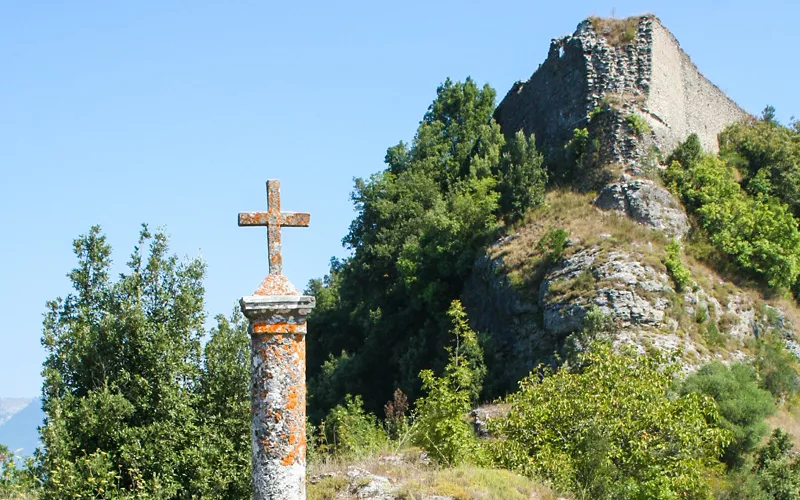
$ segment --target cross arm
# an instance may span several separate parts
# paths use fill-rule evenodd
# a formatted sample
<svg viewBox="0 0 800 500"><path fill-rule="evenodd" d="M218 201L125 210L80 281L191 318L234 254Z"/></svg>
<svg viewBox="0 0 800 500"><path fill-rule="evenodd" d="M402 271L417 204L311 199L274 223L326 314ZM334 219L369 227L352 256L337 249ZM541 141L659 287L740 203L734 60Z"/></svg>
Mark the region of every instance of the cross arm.
<svg viewBox="0 0 800 500"><path fill-rule="evenodd" d="M308 227L310 223L310 213L288 212L281 212L279 222L280 226L291 227Z"/></svg>
<svg viewBox="0 0 800 500"><path fill-rule="evenodd" d="M267 226L269 223L269 212L244 212L238 214L238 226L242 227L245 226Z"/></svg>

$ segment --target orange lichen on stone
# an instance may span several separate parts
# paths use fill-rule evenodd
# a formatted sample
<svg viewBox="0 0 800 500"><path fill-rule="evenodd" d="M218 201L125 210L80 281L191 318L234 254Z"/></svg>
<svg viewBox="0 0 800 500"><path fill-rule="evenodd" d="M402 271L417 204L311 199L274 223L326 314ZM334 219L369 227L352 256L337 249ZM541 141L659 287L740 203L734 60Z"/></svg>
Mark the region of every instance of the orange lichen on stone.
<svg viewBox="0 0 800 500"><path fill-rule="evenodd" d="M288 401L286 405L286 410L293 410L297 408L298 402L298 396L297 391L294 387L289 390Z"/></svg>
<svg viewBox="0 0 800 500"><path fill-rule="evenodd" d="M265 322L258 322L253 325L253 333L279 334L289 333L293 334L299 332L305 328L305 323L300 324L290 323L279 323L269 324Z"/></svg>
<svg viewBox="0 0 800 500"><path fill-rule="evenodd" d="M240 213L238 219L239 226L267 226L269 271L270 275L281 275L282 267L281 244L281 227L307 227L310 223L310 214L305 213L281 212L280 185L279 180L267 180L267 212L248 212Z"/></svg>

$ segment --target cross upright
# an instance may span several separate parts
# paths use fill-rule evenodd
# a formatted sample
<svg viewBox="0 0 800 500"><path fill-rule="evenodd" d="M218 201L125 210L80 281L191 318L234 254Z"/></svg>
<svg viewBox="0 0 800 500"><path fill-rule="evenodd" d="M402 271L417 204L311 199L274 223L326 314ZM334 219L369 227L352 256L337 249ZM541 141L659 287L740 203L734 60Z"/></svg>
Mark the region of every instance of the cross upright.
<svg viewBox="0 0 800 500"><path fill-rule="evenodd" d="M269 275L282 275L281 234L281 227L308 227L310 222L310 214L306 213L286 212L281 212L280 191L280 180L267 180L267 212L244 212L238 214L238 223L239 227L248 226L266 226L269 262Z"/></svg>

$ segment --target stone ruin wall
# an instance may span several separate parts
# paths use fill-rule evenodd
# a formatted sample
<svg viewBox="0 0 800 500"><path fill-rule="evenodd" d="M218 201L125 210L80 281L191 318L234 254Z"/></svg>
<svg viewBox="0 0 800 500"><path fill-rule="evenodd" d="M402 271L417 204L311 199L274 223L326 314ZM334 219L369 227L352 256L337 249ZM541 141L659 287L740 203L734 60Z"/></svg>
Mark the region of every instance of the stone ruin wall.
<svg viewBox="0 0 800 500"><path fill-rule="evenodd" d="M698 134L705 149L710 152L718 151L717 135L726 125L746 117L747 113L740 108L718 88L701 75L688 56L683 52L674 36L653 15L640 17L634 39L629 43L611 46L603 33L597 34L591 20L581 21L574 34L552 40L548 56L528 81L515 84L495 111L495 118L507 136L521 129L526 135L535 134L538 147L545 149L560 147L571 138L574 129L587 126L592 109L610 102L624 115L633 112L641 114L653 130L653 137L638 141L625 126L615 126L601 134L604 161L611 163L640 162L654 143L665 156L692 132Z"/></svg>
<svg viewBox="0 0 800 500"><path fill-rule="evenodd" d="M703 76L687 54L681 49L679 44L671 32L658 22L653 22L652 27L652 49L654 63L649 94L646 102L650 115L646 115L653 129L657 141L666 152L671 150L692 133L697 133L706 151L717 153L718 149L717 135L729 124L746 118L748 114L743 110L721 90Z"/></svg>

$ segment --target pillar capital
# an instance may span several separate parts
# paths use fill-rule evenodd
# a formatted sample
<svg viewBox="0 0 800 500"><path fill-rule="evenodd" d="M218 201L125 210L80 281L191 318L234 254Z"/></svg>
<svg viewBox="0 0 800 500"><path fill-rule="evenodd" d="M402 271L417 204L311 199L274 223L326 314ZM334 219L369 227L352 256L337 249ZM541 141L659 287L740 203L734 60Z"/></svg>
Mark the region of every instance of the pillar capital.
<svg viewBox="0 0 800 500"><path fill-rule="evenodd" d="M292 316L305 321L305 318L315 306L315 298L311 296L297 295L278 295L274 296L254 295L242 297L240 300L240 306L243 313L250 320L256 322L260 320L266 320L278 316Z"/></svg>

